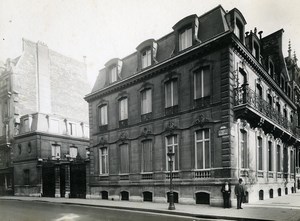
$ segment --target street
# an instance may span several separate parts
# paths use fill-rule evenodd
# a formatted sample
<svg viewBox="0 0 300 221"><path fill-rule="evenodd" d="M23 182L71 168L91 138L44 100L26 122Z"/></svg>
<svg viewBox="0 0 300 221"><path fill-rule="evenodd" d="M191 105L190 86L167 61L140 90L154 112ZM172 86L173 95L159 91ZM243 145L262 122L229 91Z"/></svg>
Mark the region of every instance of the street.
<svg viewBox="0 0 300 221"><path fill-rule="evenodd" d="M0 213L1 215L0 220L3 221L97 221L132 221L137 220L150 221L154 220L175 221L181 221L212 220L210 219L201 219L197 218L162 214L157 214L153 213L132 211L116 209L99 208L95 207L87 206L70 205L50 203L46 202L29 201L7 200L0 200Z"/></svg>

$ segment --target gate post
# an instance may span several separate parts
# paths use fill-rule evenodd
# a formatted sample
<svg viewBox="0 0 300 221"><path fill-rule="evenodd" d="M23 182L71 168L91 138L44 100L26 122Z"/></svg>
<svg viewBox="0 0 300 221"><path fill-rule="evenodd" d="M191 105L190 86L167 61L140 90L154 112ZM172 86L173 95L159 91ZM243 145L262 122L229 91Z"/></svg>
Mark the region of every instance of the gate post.
<svg viewBox="0 0 300 221"><path fill-rule="evenodd" d="M66 164L65 167L65 196L63 197L68 198L70 197L70 164Z"/></svg>
<svg viewBox="0 0 300 221"><path fill-rule="evenodd" d="M55 165L55 197L61 197L60 188L60 165L58 164L59 165Z"/></svg>

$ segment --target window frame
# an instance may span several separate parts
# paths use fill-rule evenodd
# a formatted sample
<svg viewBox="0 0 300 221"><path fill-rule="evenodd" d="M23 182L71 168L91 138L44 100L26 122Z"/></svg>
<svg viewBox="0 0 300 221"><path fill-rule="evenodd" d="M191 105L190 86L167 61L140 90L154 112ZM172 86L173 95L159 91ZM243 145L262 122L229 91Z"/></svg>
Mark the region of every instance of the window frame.
<svg viewBox="0 0 300 221"><path fill-rule="evenodd" d="M195 164L194 166L196 170L204 170L211 169L211 136L210 129L208 128L204 128L202 129L196 130L194 133L194 144L195 150L194 148L195 154ZM200 144L198 143L203 143L202 148L202 168L199 168L198 163L198 148L197 144ZM209 162L207 167L206 165L206 149L205 144L208 140ZM202 139L197 139L197 133L200 132L202 133ZM208 131L208 138L205 137L205 132Z"/></svg>
<svg viewBox="0 0 300 221"><path fill-rule="evenodd" d="M128 97L126 96L124 96L118 99L118 105L119 107L118 106L119 114L119 121L128 120ZM126 103L123 104L122 102L125 101L126 99ZM122 106L125 105L124 107ZM122 114L123 113L125 114Z"/></svg>
<svg viewBox="0 0 300 221"><path fill-rule="evenodd" d="M152 88L145 88L140 92L141 100L141 115L148 114L152 113L152 102L153 104L152 99L153 101L152 94ZM145 109L149 109L151 110L146 110L144 113L144 103L146 103L148 107L148 108ZM146 96L145 102L143 102L144 100L143 101L143 96L144 92ZM147 97L147 91L150 91L148 95L149 95L148 100Z"/></svg>
<svg viewBox="0 0 300 221"><path fill-rule="evenodd" d="M193 35L194 37L193 31L194 33L193 26L191 25L187 25L179 30L178 35L178 51L181 52L193 46Z"/></svg>
<svg viewBox="0 0 300 221"><path fill-rule="evenodd" d="M165 109L168 108L170 108L178 105L179 101L179 82L178 78L173 78L164 82L164 86L165 100L164 98L165 104ZM167 85L170 84L170 106L167 106L169 102L168 101L168 96ZM175 81L177 85L177 88L174 89L174 85ZM176 94L174 93L177 93L177 100L174 98Z"/></svg>
<svg viewBox="0 0 300 221"><path fill-rule="evenodd" d="M102 175L108 175L109 173L109 151L108 147L104 146L106 147L103 147L99 148L99 174ZM103 166L103 158L105 162L104 163L105 167L103 171L103 167L102 169ZM105 150L106 150L106 152L102 151Z"/></svg>
<svg viewBox="0 0 300 221"><path fill-rule="evenodd" d="M142 148L141 149L141 173L149 173L153 172L153 161L154 163L153 156L153 140L151 139L145 139L147 140L142 140L141 143ZM144 144L149 142L151 144L146 148L150 148L150 155L149 155L150 157L149 162L150 160L149 166L151 167L148 172L147 170L146 172L145 168L145 157L144 153L145 154L144 150L147 145Z"/></svg>
<svg viewBox="0 0 300 221"><path fill-rule="evenodd" d="M120 173L120 174L124 175L125 174L129 174L130 172L130 148L128 143L123 143L119 145L119 150L120 154L119 155L120 158L119 162L120 162L119 166L120 170L119 169ZM126 165L128 168L128 170L124 171L123 170L125 169L123 163L122 159L123 153L122 155L121 147L122 149L124 145L125 147L126 145L127 149L126 153L128 157L128 163L127 161Z"/></svg>
<svg viewBox="0 0 300 221"><path fill-rule="evenodd" d="M170 172L169 163L169 158L167 154L168 152L168 148L171 147L172 147L172 150L175 154L173 157L173 165L172 171L175 172L179 171L180 169L180 151L179 144L178 139L179 141L179 135L177 134L173 134L171 135L165 136L165 145L166 163L166 171ZM172 137L172 144L168 144L168 137ZM176 153L178 153L177 156L176 155ZM176 141L175 139L176 136Z"/></svg>
<svg viewBox="0 0 300 221"><path fill-rule="evenodd" d="M140 53L141 67L141 69L144 69L152 65L152 51L150 47L148 47L144 48ZM144 54L145 52L145 56ZM147 59L144 59L145 58Z"/></svg>

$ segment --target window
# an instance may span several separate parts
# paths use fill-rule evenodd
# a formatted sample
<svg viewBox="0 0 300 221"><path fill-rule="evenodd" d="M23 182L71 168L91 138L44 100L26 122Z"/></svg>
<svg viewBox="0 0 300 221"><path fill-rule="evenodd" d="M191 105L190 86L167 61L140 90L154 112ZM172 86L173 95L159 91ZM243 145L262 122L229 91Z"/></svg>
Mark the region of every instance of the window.
<svg viewBox="0 0 300 221"><path fill-rule="evenodd" d="M179 153L178 140L178 136L176 135L173 135L166 137L166 153L167 155L169 148L170 148L175 155L173 157L173 166L172 170L175 171L179 169ZM167 171L169 171L169 158L166 154L166 165Z"/></svg>
<svg viewBox="0 0 300 221"><path fill-rule="evenodd" d="M29 132L30 131L29 124L29 119L24 119L23 122L24 132Z"/></svg>
<svg viewBox="0 0 300 221"><path fill-rule="evenodd" d="M78 148L74 146L71 146L69 150L70 156L70 158L76 158L78 153Z"/></svg>
<svg viewBox="0 0 300 221"><path fill-rule="evenodd" d="M129 173L129 148L128 144L124 144L120 145L120 173Z"/></svg>
<svg viewBox="0 0 300 221"><path fill-rule="evenodd" d="M152 142L151 140L147 140L142 142L142 172L152 172L152 163L153 165L152 158Z"/></svg>
<svg viewBox="0 0 300 221"><path fill-rule="evenodd" d="M276 102L276 104L277 112L280 113L281 111L280 103L278 102Z"/></svg>
<svg viewBox="0 0 300 221"><path fill-rule="evenodd" d="M30 173L29 169L25 169L24 171L23 169L23 175L24 185L29 185L30 181Z"/></svg>
<svg viewBox="0 0 300 221"><path fill-rule="evenodd" d="M205 68L200 71L194 74L194 99L197 99L205 97L210 95L210 75L209 68Z"/></svg>
<svg viewBox="0 0 300 221"><path fill-rule="evenodd" d="M269 93L267 97L268 98L268 102L271 107L273 106L273 99L271 95Z"/></svg>
<svg viewBox="0 0 300 221"><path fill-rule="evenodd" d="M125 98L121 98L119 101L119 120L124 120L128 119L128 100L125 96Z"/></svg>
<svg viewBox="0 0 300 221"><path fill-rule="evenodd" d="M192 28L188 28L186 29L185 29L181 32L179 34L179 51L181 51L191 46L192 46Z"/></svg>
<svg viewBox="0 0 300 221"><path fill-rule="evenodd" d="M263 97L263 93L262 86L259 84L257 84L257 94L261 99Z"/></svg>
<svg viewBox="0 0 300 221"><path fill-rule="evenodd" d="M142 68L145 68L151 65L151 50L149 49L145 50L144 50L141 55L141 58Z"/></svg>
<svg viewBox="0 0 300 221"><path fill-rule="evenodd" d="M152 111L152 90L150 89L146 89L141 92L141 114L145 114L153 112Z"/></svg>
<svg viewBox="0 0 300 221"><path fill-rule="evenodd" d="M257 142L258 147L257 145L258 149L258 170L263 170L263 148L262 144L263 144L262 142L262 138L260 137L259 136Z"/></svg>
<svg viewBox="0 0 300 221"><path fill-rule="evenodd" d="M269 141L268 144L268 171L273 171L273 165L272 167L273 162L272 155L273 157L273 152L272 148L273 149L272 147L273 145L271 141Z"/></svg>
<svg viewBox="0 0 300 221"><path fill-rule="evenodd" d="M60 149L60 145L54 144L51 145L52 151L52 159L59 159L61 155Z"/></svg>
<svg viewBox="0 0 300 221"><path fill-rule="evenodd" d="M178 86L177 79L173 79L165 83L165 108L166 108L178 105Z"/></svg>
<svg viewBox="0 0 300 221"><path fill-rule="evenodd" d="M113 83L117 81L117 67L116 66L112 66L110 70L109 76L110 78L110 83Z"/></svg>
<svg viewBox="0 0 300 221"><path fill-rule="evenodd" d="M257 59L259 60L260 57L259 46L255 41L254 43L253 50L253 54L256 58Z"/></svg>
<svg viewBox="0 0 300 221"><path fill-rule="evenodd" d="M76 126L76 124L74 123L69 123L69 134L75 136L77 135Z"/></svg>
<svg viewBox="0 0 300 221"><path fill-rule="evenodd" d="M99 107L99 114L98 112L99 118L99 126L107 125L108 123L107 109L107 105L103 105Z"/></svg>
<svg viewBox="0 0 300 221"><path fill-rule="evenodd" d="M277 145L277 172L281 172L281 149L280 145Z"/></svg>
<svg viewBox="0 0 300 221"><path fill-rule="evenodd" d="M247 76L245 72L245 71L240 68L239 72L238 73L238 80L237 78L238 83L238 87L242 86L247 83Z"/></svg>
<svg viewBox="0 0 300 221"><path fill-rule="evenodd" d="M241 167L244 168L248 168L248 153L247 136L247 132L243 130L241 130L240 134L241 140L240 138L241 154Z"/></svg>
<svg viewBox="0 0 300 221"><path fill-rule="evenodd" d="M295 173L295 170L294 165L295 167L294 160L294 151L291 150L290 153L290 173Z"/></svg>
<svg viewBox="0 0 300 221"><path fill-rule="evenodd" d="M287 110L285 109L283 109L283 112L284 118L288 119L287 118Z"/></svg>
<svg viewBox="0 0 300 221"><path fill-rule="evenodd" d="M196 130L195 137L195 168L198 169L205 169L210 168L210 144L210 138L209 129L205 129L197 131Z"/></svg>
<svg viewBox="0 0 300 221"><path fill-rule="evenodd" d="M100 168L99 167L100 171L100 174L108 174L108 148L106 147L102 147L104 148L100 148L99 164Z"/></svg>
<svg viewBox="0 0 300 221"><path fill-rule="evenodd" d="M243 25L237 18L236 20L236 24L234 32L237 37L242 41L243 41L244 35Z"/></svg>
<svg viewBox="0 0 300 221"><path fill-rule="evenodd" d="M274 77L274 64L271 62L269 62L269 73L272 78Z"/></svg>

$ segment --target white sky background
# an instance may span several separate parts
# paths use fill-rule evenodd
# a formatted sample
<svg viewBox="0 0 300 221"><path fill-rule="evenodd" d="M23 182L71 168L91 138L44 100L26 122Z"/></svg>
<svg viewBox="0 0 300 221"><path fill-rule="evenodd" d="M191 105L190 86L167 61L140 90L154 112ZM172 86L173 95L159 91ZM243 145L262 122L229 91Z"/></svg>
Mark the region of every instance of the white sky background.
<svg viewBox="0 0 300 221"><path fill-rule="evenodd" d="M0 0L0 60L4 61L8 58L14 58L22 54L22 37L36 42L41 41L47 44L49 48L67 56L83 61L83 56L87 56L88 76L89 83L93 85L98 73L107 61L114 57L122 58L134 52L136 47L142 42L150 38L158 39L172 31L172 26L181 19L194 13L199 16L220 4L228 11L235 7L241 11L247 22L246 31L253 30L256 26L258 31L263 30L265 36L282 28L285 29L283 43L284 55L287 55L287 49L289 38L292 44L292 50L297 52L300 59L300 1L295 0L171 0Z"/></svg>

